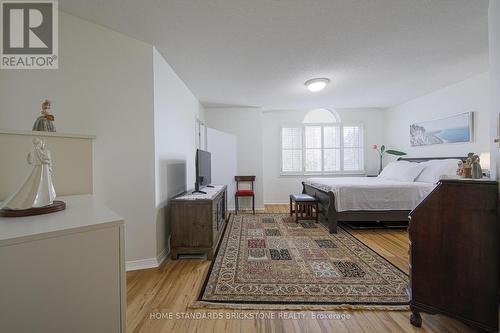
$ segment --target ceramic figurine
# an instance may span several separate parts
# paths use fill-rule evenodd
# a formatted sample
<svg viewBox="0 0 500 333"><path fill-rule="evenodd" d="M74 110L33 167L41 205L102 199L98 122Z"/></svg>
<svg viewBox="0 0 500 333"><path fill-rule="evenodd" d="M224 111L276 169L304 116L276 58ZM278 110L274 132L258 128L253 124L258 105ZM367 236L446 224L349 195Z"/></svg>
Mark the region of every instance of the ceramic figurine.
<svg viewBox="0 0 500 333"><path fill-rule="evenodd" d="M51 103L49 100L45 99L42 103L42 109L41 113L42 115L37 118L33 126L33 131L37 131L56 132L56 130L53 122L55 119L55 117L49 113L49 112L51 108Z"/></svg>
<svg viewBox="0 0 500 333"><path fill-rule="evenodd" d="M2 209L15 210L24 210L36 207L44 207L52 204L56 196L56 193L52 181L52 164L50 151L46 149L44 141L36 137L33 141L33 150L27 156L27 162L34 167L31 172L22 185L15 193L2 204Z"/></svg>
<svg viewBox="0 0 500 333"><path fill-rule="evenodd" d="M467 154L467 157L465 161L462 166L462 177L467 178L472 178L472 165L474 153L471 152Z"/></svg>
<svg viewBox="0 0 500 333"><path fill-rule="evenodd" d="M474 155L472 159L472 166L471 164L472 170L471 175L473 179L480 179L483 177L482 168L480 164L480 159L478 155Z"/></svg>
<svg viewBox="0 0 500 333"><path fill-rule="evenodd" d="M464 177L464 163L461 161L459 161L458 164L458 166L456 174L460 177Z"/></svg>
<svg viewBox="0 0 500 333"><path fill-rule="evenodd" d="M470 152L467 155L466 161L466 165L470 167L472 166L473 159L474 157L474 153Z"/></svg>

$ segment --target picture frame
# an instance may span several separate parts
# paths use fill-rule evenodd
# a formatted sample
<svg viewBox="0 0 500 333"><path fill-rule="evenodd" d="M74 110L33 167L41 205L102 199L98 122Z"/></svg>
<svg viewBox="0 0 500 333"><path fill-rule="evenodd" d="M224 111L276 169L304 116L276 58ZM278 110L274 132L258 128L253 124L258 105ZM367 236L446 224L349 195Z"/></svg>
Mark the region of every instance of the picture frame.
<svg viewBox="0 0 500 333"><path fill-rule="evenodd" d="M435 120L416 123L410 125L410 142L412 147L453 143L462 143L473 142L474 138L474 112L467 112Z"/></svg>

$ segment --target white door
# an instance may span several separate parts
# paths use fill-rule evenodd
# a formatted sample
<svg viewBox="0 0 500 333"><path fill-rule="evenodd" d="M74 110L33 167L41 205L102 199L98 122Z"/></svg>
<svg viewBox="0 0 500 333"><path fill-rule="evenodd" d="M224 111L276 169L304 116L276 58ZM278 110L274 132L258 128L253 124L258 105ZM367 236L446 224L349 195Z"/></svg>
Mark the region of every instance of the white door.
<svg viewBox="0 0 500 333"><path fill-rule="evenodd" d="M207 149L211 154L211 184L222 184L227 185L228 203L228 210L234 210L234 202L235 184L234 177L237 173L237 140L236 136L210 128L207 128Z"/></svg>

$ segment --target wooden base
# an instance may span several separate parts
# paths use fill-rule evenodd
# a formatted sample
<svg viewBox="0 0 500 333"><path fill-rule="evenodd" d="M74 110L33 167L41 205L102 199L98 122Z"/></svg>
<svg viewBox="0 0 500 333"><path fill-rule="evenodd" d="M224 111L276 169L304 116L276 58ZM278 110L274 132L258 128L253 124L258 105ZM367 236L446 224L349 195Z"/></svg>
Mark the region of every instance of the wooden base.
<svg viewBox="0 0 500 333"><path fill-rule="evenodd" d="M215 252L215 247L213 248L205 248L201 247L197 248L187 247L177 247L171 249L171 259L174 260L178 260L179 258L179 254L206 254L207 260L212 260Z"/></svg>
<svg viewBox="0 0 500 333"><path fill-rule="evenodd" d="M193 198L189 193L180 195L170 200L171 232L171 256L173 260L178 259L178 254L192 254L207 253L207 260L212 260L213 256L226 224L227 190L227 186L223 185L218 185L214 196L210 199Z"/></svg>
<svg viewBox="0 0 500 333"><path fill-rule="evenodd" d="M53 204L47 206L41 207L32 208L23 210L19 210L1 209L0 212L0 217L17 217L30 216L47 214L59 211L66 209L66 204L62 201L54 201Z"/></svg>

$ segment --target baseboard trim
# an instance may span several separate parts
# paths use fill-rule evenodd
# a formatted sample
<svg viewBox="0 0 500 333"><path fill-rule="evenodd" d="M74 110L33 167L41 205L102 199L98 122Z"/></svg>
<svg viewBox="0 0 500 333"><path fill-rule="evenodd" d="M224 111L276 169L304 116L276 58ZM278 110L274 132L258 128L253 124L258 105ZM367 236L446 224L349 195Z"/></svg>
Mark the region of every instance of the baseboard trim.
<svg viewBox="0 0 500 333"><path fill-rule="evenodd" d="M129 261L126 262L126 271L130 271L146 269L154 268L159 267L162 263L167 257L170 252L169 249L171 247L167 247L155 258L151 258L139 260Z"/></svg>
<svg viewBox="0 0 500 333"><path fill-rule="evenodd" d="M168 256L170 252L169 249L170 249L170 245L164 249L157 257L157 262L159 267Z"/></svg>
<svg viewBox="0 0 500 333"><path fill-rule="evenodd" d="M148 259L137 260L131 261L127 261L126 264L126 271L130 271L146 269L158 267L158 262L156 258L150 258Z"/></svg>

